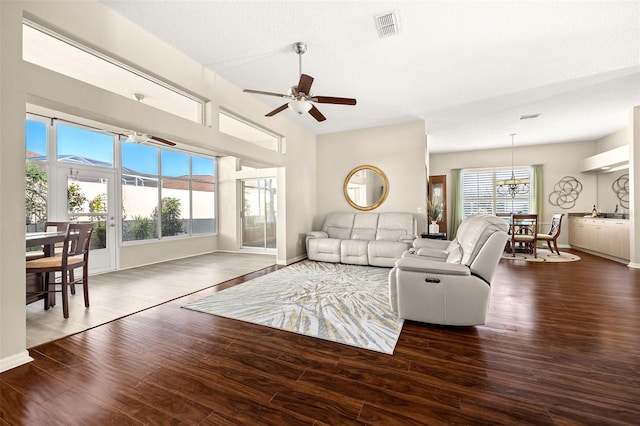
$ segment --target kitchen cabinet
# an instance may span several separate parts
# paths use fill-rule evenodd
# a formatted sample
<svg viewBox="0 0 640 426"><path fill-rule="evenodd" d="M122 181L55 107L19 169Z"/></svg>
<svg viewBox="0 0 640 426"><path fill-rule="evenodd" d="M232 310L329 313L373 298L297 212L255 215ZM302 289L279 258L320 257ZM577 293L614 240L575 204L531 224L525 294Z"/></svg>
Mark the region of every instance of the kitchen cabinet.
<svg viewBox="0 0 640 426"><path fill-rule="evenodd" d="M630 225L629 221L621 220L620 221L616 220L609 225L612 229L611 235L612 237L612 255L618 257L625 259L630 259Z"/></svg>
<svg viewBox="0 0 640 426"><path fill-rule="evenodd" d="M581 248L606 255L628 260L630 257L630 226L628 220L593 218L569 217L569 243L572 247Z"/></svg>
<svg viewBox="0 0 640 426"><path fill-rule="evenodd" d="M589 248L589 230L587 226L588 224L586 219L578 218L569 218L569 241L570 245L582 248Z"/></svg>

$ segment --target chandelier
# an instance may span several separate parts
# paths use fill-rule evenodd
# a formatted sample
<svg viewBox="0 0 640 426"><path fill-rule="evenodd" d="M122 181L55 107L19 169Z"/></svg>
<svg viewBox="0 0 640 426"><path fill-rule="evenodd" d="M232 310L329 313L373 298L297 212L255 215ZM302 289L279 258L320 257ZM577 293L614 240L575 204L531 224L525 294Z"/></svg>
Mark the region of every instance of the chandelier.
<svg viewBox="0 0 640 426"><path fill-rule="evenodd" d="M511 178L502 180L496 181L498 195L515 197L529 194L530 183L529 179L516 179L514 171L514 139L515 133L511 133L512 148L511 153L511 163L512 167L511 174Z"/></svg>

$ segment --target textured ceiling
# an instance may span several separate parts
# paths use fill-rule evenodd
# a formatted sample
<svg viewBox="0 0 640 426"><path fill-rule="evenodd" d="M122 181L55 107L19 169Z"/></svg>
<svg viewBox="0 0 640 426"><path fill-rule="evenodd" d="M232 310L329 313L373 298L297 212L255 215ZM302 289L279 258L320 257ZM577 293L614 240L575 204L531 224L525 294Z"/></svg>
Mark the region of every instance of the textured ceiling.
<svg viewBox="0 0 640 426"><path fill-rule="evenodd" d="M312 94L358 98L357 106L317 105L328 120L318 124L310 115L298 116L289 110L283 112L316 134L370 127L419 119L425 120L431 153L510 146L510 133L517 133L516 146L596 139L627 126L630 108L640 103L640 1L567 2L513 1L509 2L457 1L418 2L338 1L102 1L111 8L240 87L283 93L298 80L298 58L291 46L296 41L306 42L309 50L302 57L302 71L315 77ZM373 17L392 11L398 15L399 34L379 39ZM281 98L247 94L265 101L265 113L284 103ZM541 113L535 120L518 120L523 114Z"/></svg>

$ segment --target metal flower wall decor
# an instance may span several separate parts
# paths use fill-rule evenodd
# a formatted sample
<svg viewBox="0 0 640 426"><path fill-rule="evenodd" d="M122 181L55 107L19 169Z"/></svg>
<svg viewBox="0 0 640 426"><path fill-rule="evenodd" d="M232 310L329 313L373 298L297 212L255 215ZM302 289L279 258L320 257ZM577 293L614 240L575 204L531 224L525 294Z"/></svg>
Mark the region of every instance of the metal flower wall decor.
<svg viewBox="0 0 640 426"><path fill-rule="evenodd" d="M619 200L622 207L629 210L629 174L622 175L612 183L612 189L616 195Z"/></svg>
<svg viewBox="0 0 640 426"><path fill-rule="evenodd" d="M554 185L554 191L550 193L548 200L553 205L566 210L573 208L575 205L583 186L575 177L569 176L565 176Z"/></svg>

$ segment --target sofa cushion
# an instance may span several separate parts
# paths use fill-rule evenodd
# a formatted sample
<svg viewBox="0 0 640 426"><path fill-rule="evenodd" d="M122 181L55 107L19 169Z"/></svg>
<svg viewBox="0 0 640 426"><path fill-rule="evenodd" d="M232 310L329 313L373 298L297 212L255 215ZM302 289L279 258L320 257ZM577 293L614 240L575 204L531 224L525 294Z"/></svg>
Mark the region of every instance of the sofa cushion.
<svg viewBox="0 0 640 426"><path fill-rule="evenodd" d="M368 257L368 251L367 249L369 241L365 240L342 240L340 247L340 259L341 263L348 264L367 265L369 264Z"/></svg>
<svg viewBox="0 0 640 426"><path fill-rule="evenodd" d="M409 244L389 241L371 241L368 245L368 250L369 264L373 266L389 267L393 267L397 259L401 257L404 252L409 248Z"/></svg>
<svg viewBox="0 0 640 426"><path fill-rule="evenodd" d="M374 213L359 213L361 214L356 214L354 220L350 238L356 240L365 240L370 241L375 239L378 221L378 214Z"/></svg>
<svg viewBox="0 0 640 426"><path fill-rule="evenodd" d="M406 237L410 237L412 241L415 236L415 219L413 215L409 213L380 213L378 221L378 227L375 240L382 241L400 241L401 238Z"/></svg>
<svg viewBox="0 0 640 426"><path fill-rule="evenodd" d="M329 213L324 224L323 231L327 233L330 238L343 239L350 239L355 214L351 213Z"/></svg>
<svg viewBox="0 0 640 426"><path fill-rule="evenodd" d="M310 260L325 262L333 262L335 263L340 262L340 247L341 239L323 238L317 239L308 239L308 251L307 255Z"/></svg>

